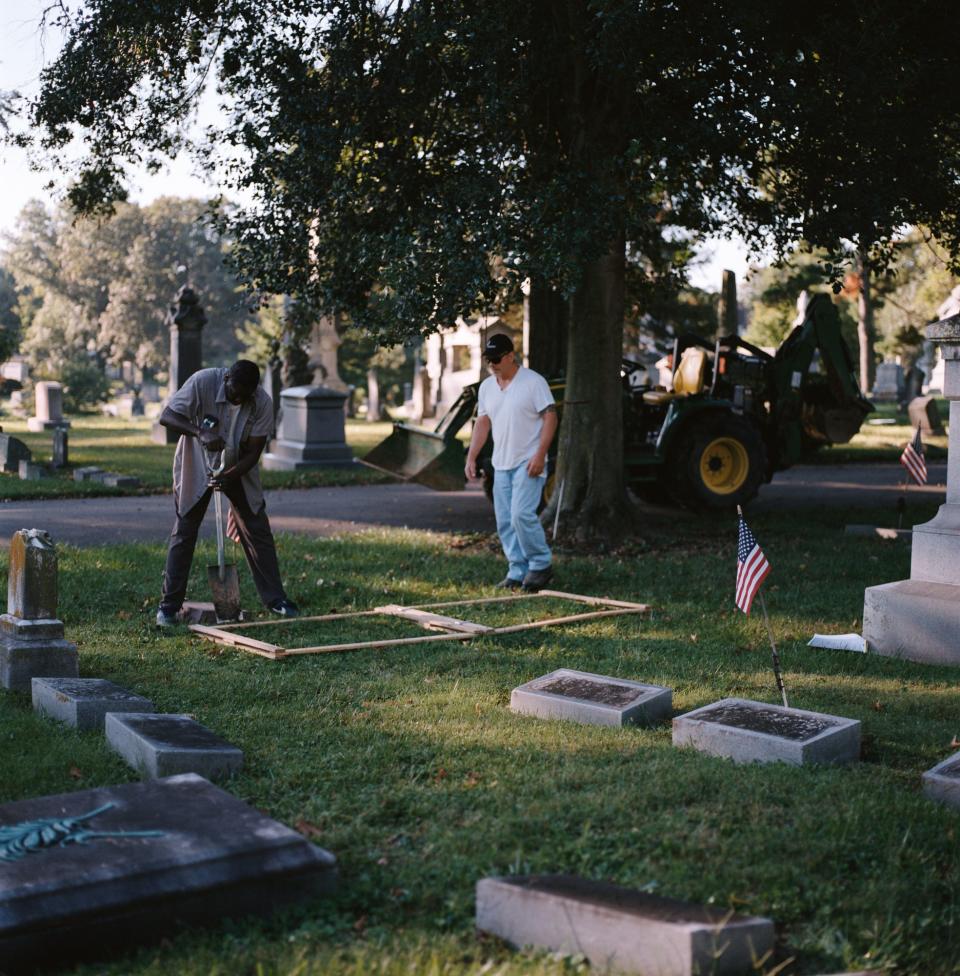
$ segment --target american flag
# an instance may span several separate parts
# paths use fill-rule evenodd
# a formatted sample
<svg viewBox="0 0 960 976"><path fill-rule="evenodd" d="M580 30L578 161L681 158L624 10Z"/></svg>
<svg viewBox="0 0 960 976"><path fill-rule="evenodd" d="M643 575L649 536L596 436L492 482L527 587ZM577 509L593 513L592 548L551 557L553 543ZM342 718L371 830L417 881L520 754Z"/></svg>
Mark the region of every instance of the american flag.
<svg viewBox="0 0 960 976"><path fill-rule="evenodd" d="M753 599L770 570L770 566L752 533L740 514L738 531L737 574L735 600L737 608L749 616Z"/></svg>
<svg viewBox="0 0 960 976"><path fill-rule="evenodd" d="M919 485L927 484L927 470L922 443L920 426L918 425L914 438L906 447L901 456L900 461L914 481Z"/></svg>

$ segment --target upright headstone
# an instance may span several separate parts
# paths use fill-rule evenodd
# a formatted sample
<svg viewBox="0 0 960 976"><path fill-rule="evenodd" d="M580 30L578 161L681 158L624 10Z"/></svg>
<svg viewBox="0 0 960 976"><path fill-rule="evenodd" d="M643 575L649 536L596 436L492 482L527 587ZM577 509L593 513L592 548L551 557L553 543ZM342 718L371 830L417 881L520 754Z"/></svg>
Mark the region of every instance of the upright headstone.
<svg viewBox="0 0 960 976"><path fill-rule="evenodd" d="M738 309L736 279L735 272L725 269L722 273L722 284L718 312L720 334L724 336L734 335L738 334Z"/></svg>
<svg viewBox="0 0 960 976"><path fill-rule="evenodd" d="M281 403L280 395L282 387L281 378L283 363L279 357L273 356L269 361L263 375L262 385L272 402L274 432L276 431Z"/></svg>
<svg viewBox="0 0 960 976"><path fill-rule="evenodd" d="M25 443L12 435L0 433L0 470L9 473L18 473L20 461L32 461L32 453Z"/></svg>
<svg viewBox="0 0 960 976"><path fill-rule="evenodd" d="M23 529L14 533L10 543L7 613L0 616L0 686L19 691L30 691L32 677L76 677L78 673L76 645L64 640L63 624L57 617L58 581L58 564L56 550L48 533L38 529Z"/></svg>
<svg viewBox="0 0 960 976"><path fill-rule="evenodd" d="M938 407L935 399L931 396L918 396L911 400L908 407L908 415L911 428L915 430L919 425L922 435L933 434L942 435L944 431Z"/></svg>
<svg viewBox="0 0 960 976"><path fill-rule="evenodd" d="M901 403L902 408L906 409L911 402L918 397L921 396L925 375L922 369L918 365L913 365L906 372L904 376L904 385Z"/></svg>
<svg viewBox="0 0 960 976"><path fill-rule="evenodd" d="M171 344L169 375L169 394L173 395L190 377L202 367L202 330L207 318L196 294L189 286L183 285L176 297L176 304L170 306L167 319L170 330ZM178 434L157 423L153 426L152 438L155 443L172 444L178 442Z"/></svg>
<svg viewBox="0 0 960 976"><path fill-rule="evenodd" d="M898 363L892 362L884 362L877 366L875 383L871 394L871 398L878 401L899 401L902 396L904 384L902 367Z"/></svg>
<svg viewBox="0 0 960 976"><path fill-rule="evenodd" d="M62 468L67 466L69 461L68 453L68 431L66 427L60 426L53 429L52 440L52 467L56 469Z"/></svg>
<svg viewBox="0 0 960 976"><path fill-rule="evenodd" d="M344 403L347 394L323 387L303 386L282 390L281 420L276 439L270 443L270 451L263 456L263 467L268 470L295 470L331 466L350 466L354 463L352 452L345 440Z"/></svg>
<svg viewBox="0 0 960 976"><path fill-rule="evenodd" d="M35 432L52 429L58 426L69 426L69 422L64 420L62 409L62 388L60 382L50 381L40 381L35 384L35 408L36 414L28 419L28 427L30 431Z"/></svg>
<svg viewBox="0 0 960 976"><path fill-rule="evenodd" d="M960 665L960 537L960 314L926 327L927 337L939 344L945 369L943 391L950 404L947 480L947 498L932 521L913 527L910 579L866 588L864 599L863 635L871 652L928 663Z"/></svg>

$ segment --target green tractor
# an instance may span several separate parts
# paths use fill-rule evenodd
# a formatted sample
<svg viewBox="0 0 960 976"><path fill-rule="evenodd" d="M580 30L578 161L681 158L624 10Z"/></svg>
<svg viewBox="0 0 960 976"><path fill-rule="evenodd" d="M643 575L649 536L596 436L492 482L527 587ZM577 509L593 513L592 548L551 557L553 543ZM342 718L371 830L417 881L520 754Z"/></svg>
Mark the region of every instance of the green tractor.
<svg viewBox="0 0 960 976"><path fill-rule="evenodd" d="M727 509L751 500L775 472L786 469L823 444L848 443L874 407L859 391L850 354L841 336L837 311L828 295L815 296L808 304L804 316L773 356L737 336L722 337L712 344L692 335L675 341L673 390L652 388L638 381L646 370L629 360L623 363L624 459L628 486L637 494L702 510ZM456 436L475 412L479 384L469 385L433 431L401 424L363 460L371 466L443 491L463 489L465 449ZM489 442L480 461L488 494L492 487ZM562 412L563 380L551 380L550 384ZM554 487L548 478L547 495Z"/></svg>

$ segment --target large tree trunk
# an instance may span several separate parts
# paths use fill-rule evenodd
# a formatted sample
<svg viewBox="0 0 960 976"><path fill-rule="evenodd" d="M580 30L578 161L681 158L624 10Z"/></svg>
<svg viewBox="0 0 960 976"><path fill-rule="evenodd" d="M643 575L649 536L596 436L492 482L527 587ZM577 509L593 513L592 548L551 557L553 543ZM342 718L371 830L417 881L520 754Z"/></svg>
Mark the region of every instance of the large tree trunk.
<svg viewBox="0 0 960 976"><path fill-rule="evenodd" d="M558 471L553 494L543 519L550 524L560 502L559 535L583 541L607 542L621 537L634 523L634 507L626 495L624 475L622 397L620 375L623 337L625 249L622 237L611 245L610 252L589 264L572 301L568 339L568 357L565 393L559 437Z"/></svg>
<svg viewBox="0 0 960 976"><path fill-rule="evenodd" d="M875 333L871 292L870 270L867 245L862 243L858 251L858 258L860 285L858 304L859 371L861 392L867 397L871 393L875 378L874 346L876 337Z"/></svg>
<svg viewBox="0 0 960 976"><path fill-rule="evenodd" d="M567 344L569 324L569 301L558 291L539 279L532 279L528 299L528 366L548 379L566 374Z"/></svg>

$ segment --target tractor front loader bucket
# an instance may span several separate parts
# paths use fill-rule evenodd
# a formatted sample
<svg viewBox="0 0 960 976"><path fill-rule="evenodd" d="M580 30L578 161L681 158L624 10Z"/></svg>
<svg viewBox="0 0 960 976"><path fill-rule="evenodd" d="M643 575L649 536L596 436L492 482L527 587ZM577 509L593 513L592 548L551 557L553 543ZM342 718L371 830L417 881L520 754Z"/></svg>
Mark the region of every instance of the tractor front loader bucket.
<svg viewBox="0 0 960 976"><path fill-rule="evenodd" d="M466 455L463 445L456 439L448 439L436 432L402 424L396 424L392 433L383 441L372 449L361 461L369 466L409 481L415 481L436 490L447 491L462 490L465 486L464 468Z"/></svg>

